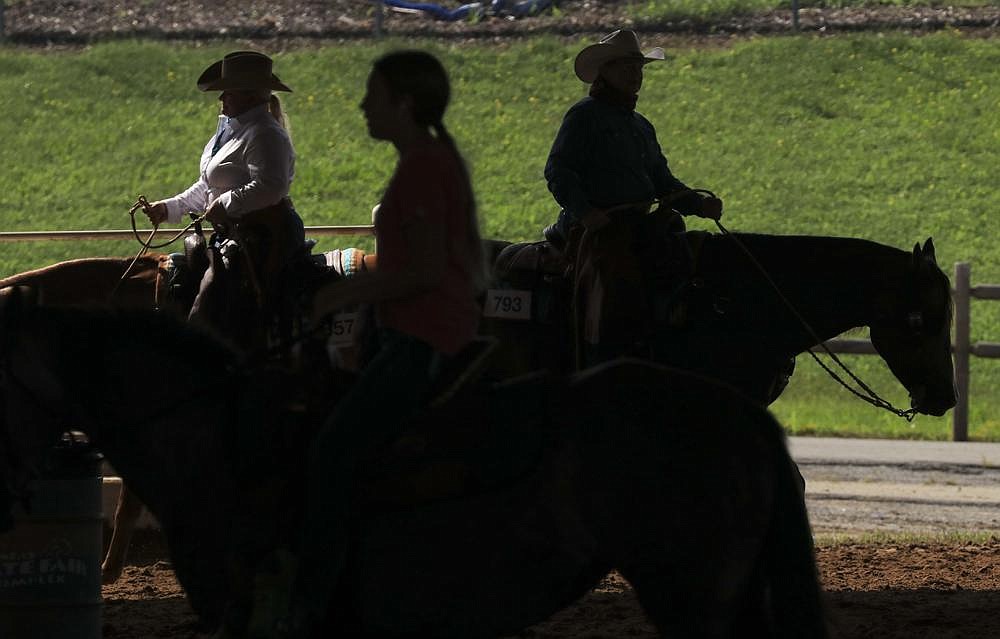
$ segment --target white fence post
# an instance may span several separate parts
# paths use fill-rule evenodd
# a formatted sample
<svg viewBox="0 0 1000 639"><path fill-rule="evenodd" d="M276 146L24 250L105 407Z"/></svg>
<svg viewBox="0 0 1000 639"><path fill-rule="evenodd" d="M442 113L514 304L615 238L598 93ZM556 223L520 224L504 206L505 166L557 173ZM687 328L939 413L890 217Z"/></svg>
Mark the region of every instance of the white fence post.
<svg viewBox="0 0 1000 639"><path fill-rule="evenodd" d="M954 327L954 359L957 402L952 412L952 421L953 441L967 441L968 435L970 368L970 326L971 268L968 262L955 263L954 278L954 300L955 304Z"/></svg>

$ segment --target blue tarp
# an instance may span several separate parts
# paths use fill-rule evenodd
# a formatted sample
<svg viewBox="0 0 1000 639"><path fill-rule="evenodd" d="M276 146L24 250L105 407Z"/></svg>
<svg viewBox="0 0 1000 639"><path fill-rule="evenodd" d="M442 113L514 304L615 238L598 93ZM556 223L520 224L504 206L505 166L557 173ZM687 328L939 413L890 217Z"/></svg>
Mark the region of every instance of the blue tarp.
<svg viewBox="0 0 1000 639"><path fill-rule="evenodd" d="M453 9L446 8L437 4L421 2L411 2L407 0L382 0L385 6L424 12L437 19L451 21L482 17L488 15L522 17L535 15L551 6L553 0L490 0L487 7L485 2L476 2L465 4Z"/></svg>

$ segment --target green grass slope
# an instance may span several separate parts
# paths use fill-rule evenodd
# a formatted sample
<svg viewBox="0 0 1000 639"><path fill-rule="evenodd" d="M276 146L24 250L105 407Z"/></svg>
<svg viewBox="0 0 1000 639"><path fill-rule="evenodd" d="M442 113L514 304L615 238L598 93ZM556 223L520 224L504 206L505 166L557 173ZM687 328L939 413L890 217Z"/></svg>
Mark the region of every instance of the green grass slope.
<svg viewBox="0 0 1000 639"><path fill-rule="evenodd" d="M904 248L933 235L944 269L961 260L973 263L973 282L1000 282L1000 255L989 220L998 211L997 169L1000 149L1000 39L966 39L951 32L922 37L898 35L808 36L750 39L721 50L672 49L670 40L649 43L667 47L670 60L648 67L639 108L655 125L674 172L691 186L714 189L726 202L725 221L730 230L858 236ZM196 178L199 152L215 128L216 95L198 93L193 81L208 63L241 44L190 45L121 41L69 52L0 49L0 164L0 230L126 228L126 210L139 192L156 199L181 191ZM535 238L558 211L541 177L545 158L564 111L586 91L572 73L572 60L582 43L535 37L501 44L420 42L346 43L276 53L276 72L296 91L284 97L299 158L292 195L307 224L364 224L392 170L393 149L368 139L358 105L370 61L382 51L403 46L429 48L440 54L453 76L454 104L446 120L472 166L484 235L514 240ZM948 420L921 417L909 424L857 402L800 357L798 374L774 410L792 432L947 438ZM131 254L137 247L128 242L26 242L1 245L0 276L74 256ZM976 438L1000 439L994 361L974 360L971 435ZM876 357L847 358L879 390L901 404L906 396ZM1000 341L1000 317L990 301L973 306L973 339ZM355 243L346 238L324 240L321 249Z"/></svg>

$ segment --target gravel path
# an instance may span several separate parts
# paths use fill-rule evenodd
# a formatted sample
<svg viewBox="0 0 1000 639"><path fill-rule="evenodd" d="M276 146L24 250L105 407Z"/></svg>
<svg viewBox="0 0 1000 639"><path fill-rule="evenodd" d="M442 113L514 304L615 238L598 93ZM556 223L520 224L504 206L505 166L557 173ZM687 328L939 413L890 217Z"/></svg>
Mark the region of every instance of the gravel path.
<svg viewBox="0 0 1000 639"><path fill-rule="evenodd" d="M147 0L6 0L5 35L10 42L29 45L78 44L98 39L144 37L179 39L228 38L277 39L313 39L370 37L374 29L375 5L364 0L223 0L212 2L185 0L162 2ZM608 31L621 25L643 31L713 37L790 32L793 27L791 10L785 10L711 20L645 21L629 18L628 3L621 0L560 0L557 15L548 12L538 16L515 19L490 15L478 21L445 22L429 18L423 13L384 12L384 31L397 35L424 35L444 37L513 37L537 33L569 35ZM800 27L803 31L825 33L864 30L902 29L922 32L948 28L963 28L982 35L995 35L1000 24L1000 6L969 8L957 7L909 8L885 6L847 9L803 9L800 13ZM439 0L440 5L454 9L462 3L456 0Z"/></svg>
<svg viewBox="0 0 1000 639"><path fill-rule="evenodd" d="M790 448L806 481L806 496L812 525L815 533L929 533L978 532L1000 534L1000 443L913 441L791 437Z"/></svg>

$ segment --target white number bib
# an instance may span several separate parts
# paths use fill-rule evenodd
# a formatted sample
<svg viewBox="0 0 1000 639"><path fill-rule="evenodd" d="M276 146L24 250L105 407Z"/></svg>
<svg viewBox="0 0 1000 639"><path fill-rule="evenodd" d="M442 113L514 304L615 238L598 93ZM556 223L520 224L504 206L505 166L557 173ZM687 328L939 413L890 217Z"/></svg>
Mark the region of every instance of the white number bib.
<svg viewBox="0 0 1000 639"><path fill-rule="evenodd" d="M515 320L529 320L531 316L531 304L532 296L531 291L506 289L488 289L483 311L485 317Z"/></svg>
<svg viewBox="0 0 1000 639"><path fill-rule="evenodd" d="M338 346L346 346L353 345L357 339L361 331L362 315L360 312L342 312L334 315L333 317L329 341Z"/></svg>

